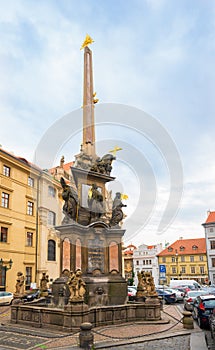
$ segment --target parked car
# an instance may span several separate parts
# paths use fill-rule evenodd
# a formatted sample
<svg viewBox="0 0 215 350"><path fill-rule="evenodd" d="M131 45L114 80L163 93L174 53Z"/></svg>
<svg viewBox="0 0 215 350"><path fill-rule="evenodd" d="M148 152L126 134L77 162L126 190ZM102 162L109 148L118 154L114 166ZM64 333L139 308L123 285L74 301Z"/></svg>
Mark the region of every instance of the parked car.
<svg viewBox="0 0 215 350"><path fill-rule="evenodd" d="M136 292L137 292L136 288L133 288L133 286L129 286L128 289L128 300L130 301L134 301L136 297Z"/></svg>
<svg viewBox="0 0 215 350"><path fill-rule="evenodd" d="M197 320L198 324L200 328L208 327L209 325L209 317L215 307L215 296L213 295L200 295L202 296L197 296L196 300L194 302L192 314L194 319Z"/></svg>
<svg viewBox="0 0 215 350"><path fill-rule="evenodd" d="M212 312L209 316L209 326L210 328L211 336L215 341L215 307Z"/></svg>
<svg viewBox="0 0 215 350"><path fill-rule="evenodd" d="M175 293L176 295L176 301L179 302L184 300L185 293L177 289L172 289L168 288L164 290L171 292L169 293Z"/></svg>
<svg viewBox="0 0 215 350"><path fill-rule="evenodd" d="M162 297L163 301L167 304L174 303L177 301L176 296L176 294L175 293L171 293L165 290L160 289L156 289L156 291L158 294L158 296Z"/></svg>
<svg viewBox="0 0 215 350"><path fill-rule="evenodd" d="M13 293L4 291L0 291L0 305L11 304L13 299Z"/></svg>
<svg viewBox="0 0 215 350"><path fill-rule="evenodd" d="M199 296L209 294L204 290L190 290L192 291L188 291L185 295L184 300L184 309L188 311L193 311L193 306L195 301L198 295Z"/></svg>
<svg viewBox="0 0 215 350"><path fill-rule="evenodd" d="M25 297L22 298L24 302L29 302L39 298L40 294L40 290L38 289L36 290L31 291L27 294L23 296Z"/></svg>
<svg viewBox="0 0 215 350"><path fill-rule="evenodd" d="M201 288L201 286L197 281L193 280L187 280L183 279L181 280L170 280L170 288L177 288L178 290L178 287L183 286L189 286L191 290L192 289L197 289L197 290Z"/></svg>

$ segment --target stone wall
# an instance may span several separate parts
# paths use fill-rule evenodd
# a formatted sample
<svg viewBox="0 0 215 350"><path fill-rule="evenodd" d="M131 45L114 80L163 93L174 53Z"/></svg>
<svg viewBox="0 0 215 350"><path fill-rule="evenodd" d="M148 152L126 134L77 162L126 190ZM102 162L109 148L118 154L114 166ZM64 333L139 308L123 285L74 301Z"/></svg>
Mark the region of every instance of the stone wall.
<svg viewBox="0 0 215 350"><path fill-rule="evenodd" d="M135 302L117 306L107 306L93 307L89 309L87 305L83 303L79 303L67 305L62 309L43 306L21 305L11 305L11 323L15 323L26 326L57 329L63 331L74 331L80 328L81 323L86 322L91 322L94 327L118 324L137 321L156 321L161 319L161 307L158 299L153 299L151 302L148 298L147 302L139 303Z"/></svg>

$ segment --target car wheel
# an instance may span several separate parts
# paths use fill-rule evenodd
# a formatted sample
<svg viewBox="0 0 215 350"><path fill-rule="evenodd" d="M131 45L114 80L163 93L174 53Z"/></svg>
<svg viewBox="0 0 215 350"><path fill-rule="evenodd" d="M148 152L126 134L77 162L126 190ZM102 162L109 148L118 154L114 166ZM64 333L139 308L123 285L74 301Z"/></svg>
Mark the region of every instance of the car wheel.
<svg viewBox="0 0 215 350"><path fill-rule="evenodd" d="M198 326L202 329L203 328L203 324L199 316L197 319Z"/></svg>

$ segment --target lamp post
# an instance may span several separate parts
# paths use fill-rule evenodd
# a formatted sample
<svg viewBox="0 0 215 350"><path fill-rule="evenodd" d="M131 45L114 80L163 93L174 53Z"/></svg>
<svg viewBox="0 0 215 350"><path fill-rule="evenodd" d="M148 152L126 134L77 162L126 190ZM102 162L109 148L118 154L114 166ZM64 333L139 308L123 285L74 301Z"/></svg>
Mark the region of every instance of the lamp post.
<svg viewBox="0 0 215 350"><path fill-rule="evenodd" d="M1 290L3 286L3 290L7 289L6 288L6 272L12 268L12 266L13 262L11 258L9 261L4 261L1 257L0 262L0 267L1 281L0 279L1 283L0 282L1 286Z"/></svg>

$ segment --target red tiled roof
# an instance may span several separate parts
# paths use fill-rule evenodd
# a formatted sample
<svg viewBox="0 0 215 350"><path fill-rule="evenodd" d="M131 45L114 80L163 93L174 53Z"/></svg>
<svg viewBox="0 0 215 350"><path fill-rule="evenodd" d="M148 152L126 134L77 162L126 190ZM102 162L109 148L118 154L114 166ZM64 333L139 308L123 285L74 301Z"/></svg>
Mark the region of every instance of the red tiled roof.
<svg viewBox="0 0 215 350"><path fill-rule="evenodd" d="M157 246L153 245L149 245L151 246L147 246L147 249L153 249Z"/></svg>
<svg viewBox="0 0 215 350"><path fill-rule="evenodd" d="M174 243L170 245L158 254L156 255L159 256L165 256L176 255L177 252L179 256L180 255L187 255L202 254L206 253L206 242L205 238L198 238L194 239L181 239L174 242ZM192 248L196 246L197 248L195 249ZM173 248L172 249L172 250L169 249Z"/></svg>
<svg viewBox="0 0 215 350"><path fill-rule="evenodd" d="M71 162L64 164L63 167L65 171L69 171L71 167L74 163L75 162Z"/></svg>
<svg viewBox="0 0 215 350"><path fill-rule="evenodd" d="M209 214L206 220L205 224L210 223L215 223L215 212L213 211L214 212L209 212Z"/></svg>

